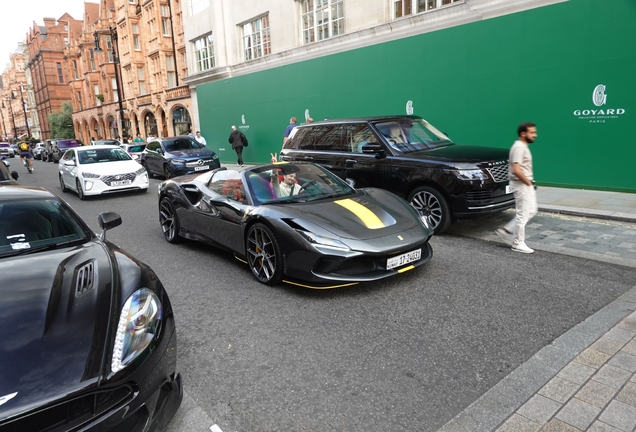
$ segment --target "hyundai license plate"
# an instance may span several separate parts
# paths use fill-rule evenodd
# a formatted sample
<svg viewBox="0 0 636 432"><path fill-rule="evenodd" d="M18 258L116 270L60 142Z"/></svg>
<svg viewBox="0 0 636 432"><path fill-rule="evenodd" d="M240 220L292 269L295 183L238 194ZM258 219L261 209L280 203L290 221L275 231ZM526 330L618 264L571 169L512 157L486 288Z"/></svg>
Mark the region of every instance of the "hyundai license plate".
<svg viewBox="0 0 636 432"><path fill-rule="evenodd" d="M511 186L510 185L506 185L505 188L505 194L511 194L512 192Z"/></svg>
<svg viewBox="0 0 636 432"><path fill-rule="evenodd" d="M196 171L201 171L209 169L209 166L195 166L194 169Z"/></svg>
<svg viewBox="0 0 636 432"><path fill-rule="evenodd" d="M114 186L120 186L127 185L131 184L131 180L123 180L121 181L115 181L111 182L111 185Z"/></svg>
<svg viewBox="0 0 636 432"><path fill-rule="evenodd" d="M387 259L387 263L386 268L387 270L404 265L405 264L419 260L421 257L421 248L395 257Z"/></svg>

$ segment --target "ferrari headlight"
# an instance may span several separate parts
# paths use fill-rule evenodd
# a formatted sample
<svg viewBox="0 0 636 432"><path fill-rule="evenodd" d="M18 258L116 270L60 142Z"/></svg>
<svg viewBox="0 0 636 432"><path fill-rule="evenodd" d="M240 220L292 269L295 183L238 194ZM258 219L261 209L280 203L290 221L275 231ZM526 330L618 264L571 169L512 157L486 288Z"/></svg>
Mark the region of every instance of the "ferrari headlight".
<svg viewBox="0 0 636 432"><path fill-rule="evenodd" d="M92 173L84 172L82 172L82 177L85 178L92 178L96 179L101 177L101 175Z"/></svg>
<svg viewBox="0 0 636 432"><path fill-rule="evenodd" d="M424 215L420 215L420 218L423 224L427 229L429 228L429 224L428 217Z"/></svg>
<svg viewBox="0 0 636 432"><path fill-rule="evenodd" d="M162 308L158 297L150 289L142 288L131 295L127 300L122 309L116 334L111 366L112 372L117 372L127 366L149 346L159 330L162 317Z"/></svg>
<svg viewBox="0 0 636 432"><path fill-rule="evenodd" d="M309 242L316 245L333 249L349 251L351 249L339 240L333 238L322 236L306 231L297 229L296 231L302 236Z"/></svg>
<svg viewBox="0 0 636 432"><path fill-rule="evenodd" d="M138 175L144 174L146 173L146 169L143 167L142 167L136 171L135 174Z"/></svg>
<svg viewBox="0 0 636 432"><path fill-rule="evenodd" d="M489 179L488 175L485 171L481 170L453 170L454 174L459 178L463 180L485 180Z"/></svg>

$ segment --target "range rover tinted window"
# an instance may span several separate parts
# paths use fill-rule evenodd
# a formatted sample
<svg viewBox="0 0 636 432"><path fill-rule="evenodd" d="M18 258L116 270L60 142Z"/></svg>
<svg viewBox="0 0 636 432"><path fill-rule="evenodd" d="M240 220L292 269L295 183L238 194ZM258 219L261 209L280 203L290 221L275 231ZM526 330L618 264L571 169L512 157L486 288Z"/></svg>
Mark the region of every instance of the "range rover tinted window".
<svg viewBox="0 0 636 432"><path fill-rule="evenodd" d="M347 135L348 129L347 125L336 125L332 126L326 126L318 128L320 133L316 136L315 151L346 152L350 151L350 145L347 145Z"/></svg>
<svg viewBox="0 0 636 432"><path fill-rule="evenodd" d="M312 134L312 128L295 128L290 135L292 137L286 141L283 147L284 149L303 150L314 150L314 141L307 138Z"/></svg>
<svg viewBox="0 0 636 432"><path fill-rule="evenodd" d="M403 153L409 153L421 150L430 149L454 144L450 139L426 121L419 119L409 119L407 120L392 121L376 123L376 127L393 149Z"/></svg>

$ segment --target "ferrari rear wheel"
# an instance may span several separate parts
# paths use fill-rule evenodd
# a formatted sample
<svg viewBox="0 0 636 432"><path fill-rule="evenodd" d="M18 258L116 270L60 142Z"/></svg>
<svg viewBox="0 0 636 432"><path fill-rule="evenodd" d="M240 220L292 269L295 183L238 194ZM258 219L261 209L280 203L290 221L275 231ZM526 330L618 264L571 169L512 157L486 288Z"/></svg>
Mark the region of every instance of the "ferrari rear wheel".
<svg viewBox="0 0 636 432"><path fill-rule="evenodd" d="M173 244L181 242L183 239L179 236L180 227L179 220L175 210L172 204L168 198L163 198L160 203L159 217L162 230L165 240Z"/></svg>
<svg viewBox="0 0 636 432"><path fill-rule="evenodd" d="M263 224L257 223L249 229L246 240L246 250L248 263L253 274L259 282L269 285L274 285L280 282L282 278L282 270L283 266L282 259L282 254L277 240L275 236L269 228Z"/></svg>

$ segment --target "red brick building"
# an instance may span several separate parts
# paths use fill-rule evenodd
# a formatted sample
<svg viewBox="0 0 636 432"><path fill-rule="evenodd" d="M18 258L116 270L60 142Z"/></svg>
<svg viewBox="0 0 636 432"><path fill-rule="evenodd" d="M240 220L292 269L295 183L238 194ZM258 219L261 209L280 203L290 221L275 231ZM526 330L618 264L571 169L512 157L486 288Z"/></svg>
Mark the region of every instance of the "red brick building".
<svg viewBox="0 0 636 432"><path fill-rule="evenodd" d="M65 47L69 44L70 35L73 31L77 32L82 26L82 20L76 20L66 13L56 20L52 18L44 18L44 25L39 25L34 22L33 26L29 31L26 42L29 54L29 60L27 64L31 74L36 107L42 135L42 139L52 138L50 134L50 129L47 117L52 111L61 111L62 103L71 101L71 94L69 86L70 74L64 52Z"/></svg>

